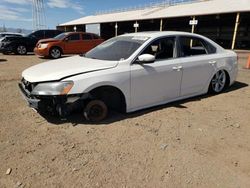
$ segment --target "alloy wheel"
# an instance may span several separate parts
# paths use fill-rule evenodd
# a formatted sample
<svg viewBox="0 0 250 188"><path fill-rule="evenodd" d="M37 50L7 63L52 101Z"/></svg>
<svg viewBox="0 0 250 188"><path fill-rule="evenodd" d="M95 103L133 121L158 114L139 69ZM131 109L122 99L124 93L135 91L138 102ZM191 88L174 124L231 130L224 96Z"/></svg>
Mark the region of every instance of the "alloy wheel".
<svg viewBox="0 0 250 188"><path fill-rule="evenodd" d="M222 91L223 91L224 88L226 84L226 74L224 70L221 70L217 72L214 76L211 83L212 88L214 92L219 93Z"/></svg>
<svg viewBox="0 0 250 188"><path fill-rule="evenodd" d="M21 55L23 55L27 53L27 50L25 46L21 45L20 44L17 48L17 53Z"/></svg>
<svg viewBox="0 0 250 188"><path fill-rule="evenodd" d="M58 48L54 48L52 49L50 54L52 58L56 59L60 57L61 56L61 52Z"/></svg>

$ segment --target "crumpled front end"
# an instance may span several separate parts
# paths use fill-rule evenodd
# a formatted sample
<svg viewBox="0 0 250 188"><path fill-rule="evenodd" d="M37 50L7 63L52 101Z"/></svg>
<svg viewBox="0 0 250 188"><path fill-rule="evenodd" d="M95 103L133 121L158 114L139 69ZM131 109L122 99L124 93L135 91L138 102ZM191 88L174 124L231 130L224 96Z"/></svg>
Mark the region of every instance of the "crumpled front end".
<svg viewBox="0 0 250 188"><path fill-rule="evenodd" d="M40 84L38 83L31 83L26 80L23 78L19 84L19 88L22 95L26 102L27 102L28 106L34 109L38 112L43 114L45 114L64 116L68 115L70 112L79 108L84 105L82 100L87 98L87 95L81 94L77 95L47 95L45 94L41 95L37 94L33 94L34 89Z"/></svg>

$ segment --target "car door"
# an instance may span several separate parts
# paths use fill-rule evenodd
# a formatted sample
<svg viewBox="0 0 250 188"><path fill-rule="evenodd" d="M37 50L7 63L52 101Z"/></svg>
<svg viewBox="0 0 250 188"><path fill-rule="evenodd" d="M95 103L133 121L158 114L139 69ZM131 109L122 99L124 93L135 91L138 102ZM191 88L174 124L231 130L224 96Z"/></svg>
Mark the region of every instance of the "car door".
<svg viewBox="0 0 250 188"><path fill-rule="evenodd" d="M75 33L71 34L64 39L64 44L65 48L64 53L67 54L72 54L81 53L82 49L82 41L79 33Z"/></svg>
<svg viewBox="0 0 250 188"><path fill-rule="evenodd" d="M43 30L37 30L39 31L35 31L32 35L31 34L27 41L27 45L28 51L33 51L33 49L34 49L36 45L39 40L44 39L45 33L45 31Z"/></svg>
<svg viewBox="0 0 250 188"><path fill-rule="evenodd" d="M176 44L175 37L159 38L146 47L146 49L140 54L150 54L155 55L156 60L152 63L148 64L142 64L134 62L131 66L131 109L137 109L147 107L163 103L174 99L180 96L180 91L181 79L182 73L179 60L176 57Z"/></svg>
<svg viewBox="0 0 250 188"><path fill-rule="evenodd" d="M82 34L82 52L85 53L87 52L96 46L93 38L91 34L87 33L83 33L85 34Z"/></svg>
<svg viewBox="0 0 250 188"><path fill-rule="evenodd" d="M181 96L186 96L194 94L198 94L201 93L214 72L215 72L214 63L216 63L215 58L216 60L216 54L211 52L213 51L208 48L209 43L200 38L186 36L182 36L178 38L179 42L179 53L182 69Z"/></svg>

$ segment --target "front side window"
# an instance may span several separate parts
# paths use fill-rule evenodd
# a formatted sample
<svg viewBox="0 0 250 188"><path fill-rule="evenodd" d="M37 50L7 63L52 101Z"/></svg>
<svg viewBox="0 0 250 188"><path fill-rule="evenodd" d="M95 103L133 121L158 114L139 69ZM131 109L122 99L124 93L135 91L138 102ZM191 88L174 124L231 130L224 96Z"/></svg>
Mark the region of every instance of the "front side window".
<svg viewBox="0 0 250 188"><path fill-rule="evenodd" d="M206 49L206 45L204 41L198 38L192 37L181 37L179 38L180 42L180 57L184 57L200 55L208 54L209 49Z"/></svg>
<svg viewBox="0 0 250 188"><path fill-rule="evenodd" d="M132 36L120 36L111 39L101 44L87 53L86 53L85 57L95 59L106 60L115 61L124 60L130 57L147 39L148 41L148 37Z"/></svg>
<svg viewBox="0 0 250 188"><path fill-rule="evenodd" d="M148 46L141 54L149 54L154 55L156 60L158 60L169 59L174 58L175 38L173 37L168 37L166 38L162 38L157 40L153 42L149 45Z"/></svg>
<svg viewBox="0 0 250 188"><path fill-rule="evenodd" d="M54 37L56 39L61 40L65 38L68 34L66 33L62 33Z"/></svg>
<svg viewBox="0 0 250 188"><path fill-rule="evenodd" d="M73 34L67 37L69 41L75 41L80 40L80 34Z"/></svg>

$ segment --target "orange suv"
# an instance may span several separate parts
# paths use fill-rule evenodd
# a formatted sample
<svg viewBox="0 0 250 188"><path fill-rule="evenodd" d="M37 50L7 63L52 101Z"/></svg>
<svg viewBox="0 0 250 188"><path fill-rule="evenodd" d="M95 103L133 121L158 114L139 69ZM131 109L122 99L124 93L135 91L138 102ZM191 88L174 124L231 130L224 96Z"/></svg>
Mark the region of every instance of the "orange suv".
<svg viewBox="0 0 250 188"><path fill-rule="evenodd" d="M34 50L35 54L41 56L54 58L55 59L61 57L62 54L79 54L88 52L90 50L104 41L104 40L99 37L98 35L90 33L80 32L67 32L59 35L55 37L50 39L46 39L38 41Z"/></svg>

